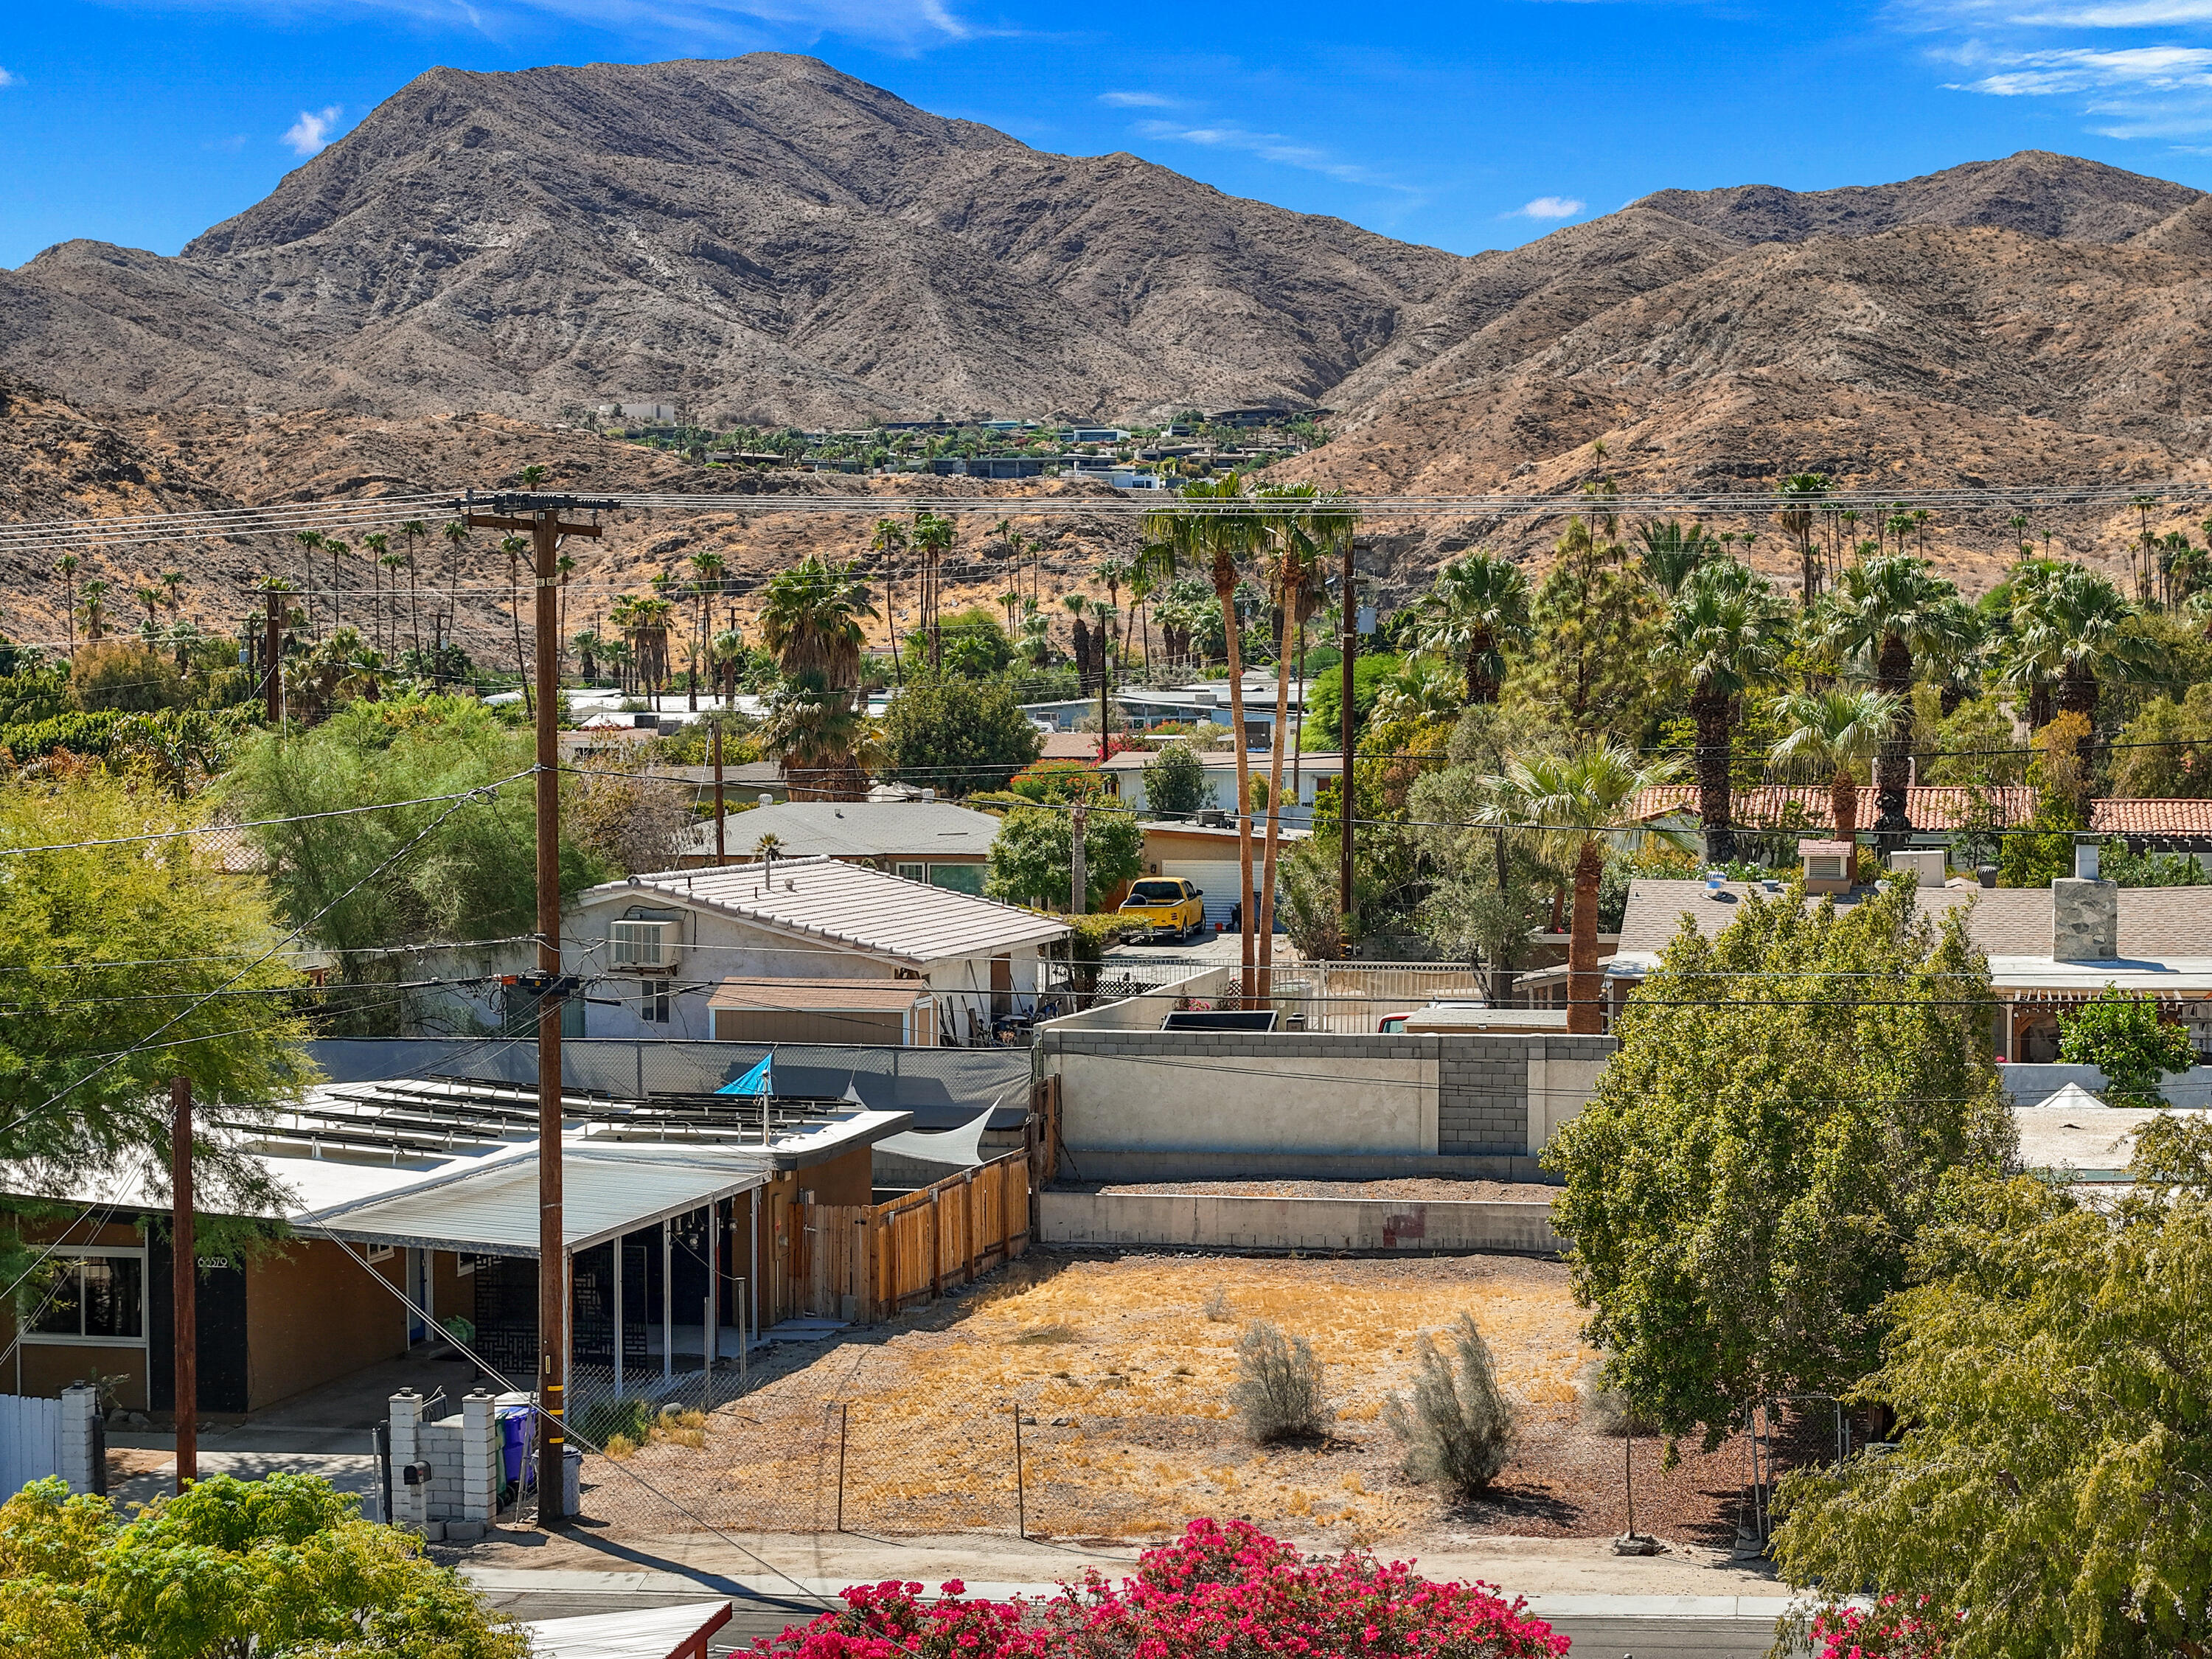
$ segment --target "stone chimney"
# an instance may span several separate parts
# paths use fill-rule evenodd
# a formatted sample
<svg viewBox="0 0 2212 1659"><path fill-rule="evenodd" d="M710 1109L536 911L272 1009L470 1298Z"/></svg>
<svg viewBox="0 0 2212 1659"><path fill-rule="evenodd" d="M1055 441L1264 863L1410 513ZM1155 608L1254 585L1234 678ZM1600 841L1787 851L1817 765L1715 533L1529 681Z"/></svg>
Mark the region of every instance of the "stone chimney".
<svg viewBox="0 0 2212 1659"><path fill-rule="evenodd" d="M2112 961L2119 957L2118 884L2099 878L2098 842L2085 840L2075 843L2075 876L2052 880L2052 957L2057 961L2078 962Z"/></svg>

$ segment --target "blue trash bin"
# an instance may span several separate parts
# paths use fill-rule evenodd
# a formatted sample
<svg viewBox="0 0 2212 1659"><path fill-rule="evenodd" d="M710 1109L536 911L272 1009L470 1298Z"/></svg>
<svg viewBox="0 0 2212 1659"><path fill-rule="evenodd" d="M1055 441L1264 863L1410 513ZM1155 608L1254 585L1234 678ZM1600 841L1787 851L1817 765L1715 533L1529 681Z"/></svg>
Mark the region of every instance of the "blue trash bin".
<svg viewBox="0 0 2212 1659"><path fill-rule="evenodd" d="M519 1483L523 1478L529 1436L530 1413L526 1408L502 1411L499 1419L502 1450L502 1470L504 1481L510 1486Z"/></svg>

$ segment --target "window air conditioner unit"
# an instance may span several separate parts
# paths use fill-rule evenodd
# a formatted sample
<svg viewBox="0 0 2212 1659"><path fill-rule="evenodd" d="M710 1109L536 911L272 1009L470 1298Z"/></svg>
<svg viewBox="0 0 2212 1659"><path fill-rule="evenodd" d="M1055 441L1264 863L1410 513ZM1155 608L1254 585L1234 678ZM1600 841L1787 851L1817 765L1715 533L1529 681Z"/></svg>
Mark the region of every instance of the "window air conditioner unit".
<svg viewBox="0 0 2212 1659"><path fill-rule="evenodd" d="M672 921L617 920L611 926L611 966L616 969L645 972L673 970L680 948L679 924Z"/></svg>

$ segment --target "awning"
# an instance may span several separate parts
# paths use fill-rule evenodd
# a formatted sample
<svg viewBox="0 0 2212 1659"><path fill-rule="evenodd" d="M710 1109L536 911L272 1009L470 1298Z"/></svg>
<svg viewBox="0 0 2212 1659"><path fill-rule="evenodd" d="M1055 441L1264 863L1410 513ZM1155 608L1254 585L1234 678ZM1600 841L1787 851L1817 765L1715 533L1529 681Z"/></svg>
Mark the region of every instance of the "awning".
<svg viewBox="0 0 2212 1659"><path fill-rule="evenodd" d="M491 1165L433 1176L397 1193L298 1215L293 1224L305 1231L358 1243L533 1258L538 1254L538 1159L535 1149ZM565 1147L562 1162L563 1237L572 1253L765 1184L769 1172L757 1152L703 1147L694 1152L659 1146L629 1148L570 1145Z"/></svg>
<svg viewBox="0 0 2212 1659"><path fill-rule="evenodd" d="M534 1659L706 1659L709 1638L730 1620L732 1609L727 1600L524 1622Z"/></svg>

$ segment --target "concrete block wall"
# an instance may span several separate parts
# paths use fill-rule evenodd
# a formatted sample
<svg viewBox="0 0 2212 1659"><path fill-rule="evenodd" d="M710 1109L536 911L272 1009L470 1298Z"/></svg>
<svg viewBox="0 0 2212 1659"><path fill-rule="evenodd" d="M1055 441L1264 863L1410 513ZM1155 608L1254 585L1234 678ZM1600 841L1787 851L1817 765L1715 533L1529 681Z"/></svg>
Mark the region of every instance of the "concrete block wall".
<svg viewBox="0 0 2212 1659"><path fill-rule="evenodd" d="M390 1399L394 1524L416 1531L451 1522L486 1523L494 1519L501 1482L501 1446L492 1395L480 1391L464 1397L459 1413L433 1421L422 1418L423 1400L410 1389ZM410 1485L401 1473L409 1464L428 1464L428 1481Z"/></svg>
<svg viewBox="0 0 2212 1659"><path fill-rule="evenodd" d="M1582 1107L1614 1046L1612 1038L1563 1036L1115 1031L1045 1029L1039 1034L1038 1064L1061 1079L1065 1174L1080 1181L1296 1176L1357 1179L1426 1173L1525 1181L1542 1178L1534 1161L1552 1133Z"/></svg>

